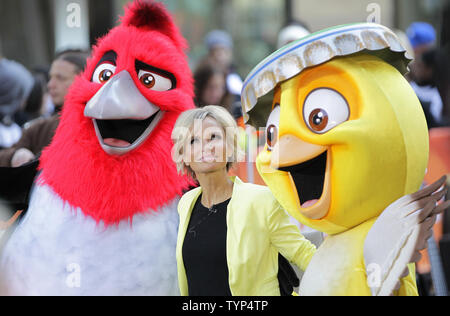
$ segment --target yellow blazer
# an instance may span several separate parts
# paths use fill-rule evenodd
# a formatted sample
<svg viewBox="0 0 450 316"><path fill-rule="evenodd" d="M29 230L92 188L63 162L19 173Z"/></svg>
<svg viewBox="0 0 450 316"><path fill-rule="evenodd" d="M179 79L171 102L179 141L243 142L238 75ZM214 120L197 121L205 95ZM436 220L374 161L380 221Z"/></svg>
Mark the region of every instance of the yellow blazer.
<svg viewBox="0 0 450 316"><path fill-rule="evenodd" d="M229 272L229 283L232 296L280 296L279 284L277 279L278 269L278 252L290 261L296 264L300 269L305 270L316 250L315 246L302 236L297 226L291 223L288 216L281 207L267 187L242 182L239 178L235 178L232 196L227 209L227 236L226 243L227 261ZM178 210L180 217L177 246L176 252L179 284L181 295L188 296L188 286L182 254L182 249L184 240L193 208L202 191L201 186L188 192L182 197L178 205Z"/></svg>

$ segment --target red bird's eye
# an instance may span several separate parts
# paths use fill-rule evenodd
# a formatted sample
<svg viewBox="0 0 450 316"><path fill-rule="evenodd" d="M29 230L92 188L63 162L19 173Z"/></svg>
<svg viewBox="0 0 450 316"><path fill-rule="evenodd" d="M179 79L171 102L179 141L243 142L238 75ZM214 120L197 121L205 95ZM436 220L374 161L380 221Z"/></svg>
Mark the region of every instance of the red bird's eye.
<svg viewBox="0 0 450 316"><path fill-rule="evenodd" d="M140 81L149 89L154 87L156 83L156 79L155 78L152 74L148 73L146 73L140 77Z"/></svg>
<svg viewBox="0 0 450 316"><path fill-rule="evenodd" d="M99 81L103 83L107 81L112 77L113 73L111 70L104 70L100 73L99 77Z"/></svg>
<svg viewBox="0 0 450 316"><path fill-rule="evenodd" d="M95 70L92 78L92 82L103 84L110 80L113 75L114 75L117 67L109 63L104 63L99 66Z"/></svg>
<svg viewBox="0 0 450 316"><path fill-rule="evenodd" d="M139 81L147 88L151 90L158 91L167 91L172 89L173 88L173 84L172 80L162 75L163 74L158 74L154 72L144 70L140 70L138 74Z"/></svg>

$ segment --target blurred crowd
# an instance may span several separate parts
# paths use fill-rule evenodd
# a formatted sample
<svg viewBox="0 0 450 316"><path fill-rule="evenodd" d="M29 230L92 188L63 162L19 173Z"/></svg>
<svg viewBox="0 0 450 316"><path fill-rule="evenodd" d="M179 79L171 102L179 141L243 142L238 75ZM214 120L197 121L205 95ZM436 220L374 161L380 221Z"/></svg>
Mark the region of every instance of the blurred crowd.
<svg viewBox="0 0 450 316"><path fill-rule="evenodd" d="M63 105L65 96L76 75L83 71L89 52L72 50L59 53L49 68L41 67L29 70L6 56L0 56L0 126L0 166L8 166L17 167L38 157L41 150L49 144L59 122L58 114ZM406 31L408 43L405 44L413 49L409 52L415 57L410 66L410 72L407 77L416 93L423 107L429 128L449 126L450 104L449 63L449 46L438 46L436 31L430 24L423 22L414 22ZM198 107L214 104L223 105L238 121L240 126L244 127L240 103L240 93L243 83L242 77L236 72L236 66L233 62L233 38L224 30L213 30L205 36L205 45L208 53L193 69L195 84L195 102ZM278 48L311 33L306 25L298 21L294 21L285 26L279 33L277 44Z"/></svg>
<svg viewBox="0 0 450 316"><path fill-rule="evenodd" d="M33 69L27 69L16 61L11 60L12 56L2 56L0 51L0 167L18 167L38 158L42 150L50 143L59 123L59 113L63 106L65 97L76 76L84 70L89 52L78 50L70 50L58 53L49 67L40 67ZM430 129L450 126L450 39L443 38L439 44L437 33L433 26L424 22L413 22L405 32L405 46L410 47L410 54L414 57L407 79L416 93L422 105L428 125ZM234 45L232 37L224 30L213 30L205 36L206 56L197 63L193 70L195 86L195 103L198 108L208 105L222 105L234 116L246 137L251 136L246 134L240 102L240 95L244 80L236 71L233 56ZM310 31L304 23L294 20L280 30L277 43L277 48L308 35ZM262 183L254 167L251 171L246 165L241 170L239 166L237 172L244 181ZM450 21L444 19L444 29L450 30ZM448 32L440 37L449 36ZM261 135L252 135L257 138Z"/></svg>
<svg viewBox="0 0 450 316"><path fill-rule="evenodd" d="M74 50L62 52L56 56L49 69L41 68L30 70L16 62L0 56L0 114L0 167L18 167L38 157L43 148L50 144L59 122L59 113L63 107L64 99L75 77L84 70L88 53Z"/></svg>
<svg viewBox="0 0 450 316"><path fill-rule="evenodd" d="M409 27L406 32L408 38L413 50L414 59L410 66L410 72L407 76L422 105L427 121L429 128L445 126L449 126L449 112L448 93L449 83L448 74L450 70L449 51L449 47L439 47L437 44L437 35L435 29L430 24L423 22L414 22Z"/></svg>

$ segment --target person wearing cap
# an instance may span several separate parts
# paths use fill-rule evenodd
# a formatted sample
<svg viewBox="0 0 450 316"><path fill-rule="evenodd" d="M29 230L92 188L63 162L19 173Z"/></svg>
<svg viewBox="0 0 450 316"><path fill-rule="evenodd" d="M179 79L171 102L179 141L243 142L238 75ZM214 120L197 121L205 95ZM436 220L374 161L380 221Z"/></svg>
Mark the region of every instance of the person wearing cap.
<svg viewBox="0 0 450 316"><path fill-rule="evenodd" d="M30 93L33 86L33 78L29 71L25 67L18 63L7 59L0 56L0 138L0 148L7 148L11 146L19 140L22 133L21 128L13 120L14 115L26 101Z"/></svg>
<svg viewBox="0 0 450 316"><path fill-rule="evenodd" d="M22 136L14 146L0 151L0 166L7 167L17 167L27 163L35 159L45 147L49 145L59 123L59 114L63 105L65 96L76 76L84 70L87 57L87 53L80 51L66 51L59 54L53 62L50 71L50 80L47 85L50 96L55 107L55 111L54 115L48 118L41 118L30 124L28 128L24 129Z"/></svg>
<svg viewBox="0 0 450 316"><path fill-rule="evenodd" d="M406 33L414 51L414 60L410 65L410 73L409 75L410 83L421 103L426 117L429 128L437 127L442 125L442 119L443 103L439 92L434 82L434 58L436 42L436 32L432 25L425 22L413 22L408 28Z"/></svg>
<svg viewBox="0 0 450 316"><path fill-rule="evenodd" d="M278 35L277 43L277 47L278 49L294 41L302 38L309 35L310 31L307 26L303 23L299 21L293 21L281 29Z"/></svg>

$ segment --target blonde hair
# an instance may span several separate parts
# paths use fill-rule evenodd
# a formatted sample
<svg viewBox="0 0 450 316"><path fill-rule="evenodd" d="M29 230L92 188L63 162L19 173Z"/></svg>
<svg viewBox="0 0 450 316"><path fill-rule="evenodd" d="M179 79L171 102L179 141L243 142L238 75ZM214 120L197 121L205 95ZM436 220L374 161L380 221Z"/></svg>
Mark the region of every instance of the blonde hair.
<svg viewBox="0 0 450 316"><path fill-rule="evenodd" d="M186 163L183 158L187 141L191 135L191 128L193 127L196 120L202 121L208 117L212 118L221 126L225 133L225 137L227 150L227 171L233 166L235 162L241 161L244 155L238 144L239 129L234 119L228 111L224 107L215 105L210 105L203 107L190 110L183 112L179 117L174 127L172 134L172 138L174 145L172 152L172 157L176 164L178 172L181 174L187 174L194 178L196 177L193 171Z"/></svg>

